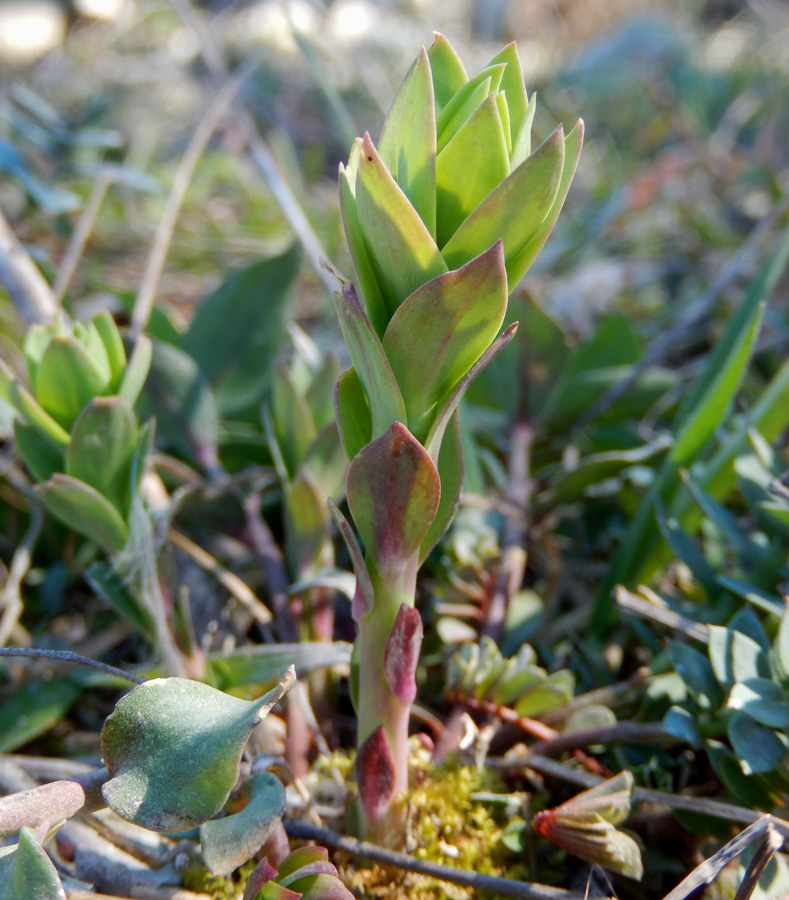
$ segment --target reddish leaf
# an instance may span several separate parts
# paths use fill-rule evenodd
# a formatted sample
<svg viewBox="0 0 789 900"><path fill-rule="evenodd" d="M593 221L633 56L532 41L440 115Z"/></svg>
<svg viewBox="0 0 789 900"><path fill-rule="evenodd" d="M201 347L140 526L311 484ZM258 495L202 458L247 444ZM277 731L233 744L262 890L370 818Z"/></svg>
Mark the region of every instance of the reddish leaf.
<svg viewBox="0 0 789 900"><path fill-rule="evenodd" d="M383 667L388 687L402 704L412 704L416 696L416 686L415 675L423 634L423 628L420 612L402 603L385 645Z"/></svg>
<svg viewBox="0 0 789 900"><path fill-rule="evenodd" d="M361 804L368 821L373 821L381 817L388 809L394 793L396 773L394 759L383 725L381 725L366 739L358 751L355 766Z"/></svg>

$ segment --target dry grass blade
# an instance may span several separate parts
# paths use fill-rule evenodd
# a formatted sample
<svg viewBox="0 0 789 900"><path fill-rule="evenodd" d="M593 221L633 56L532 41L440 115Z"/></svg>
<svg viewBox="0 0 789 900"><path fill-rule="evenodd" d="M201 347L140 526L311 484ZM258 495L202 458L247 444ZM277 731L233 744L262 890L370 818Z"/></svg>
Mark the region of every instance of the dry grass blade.
<svg viewBox="0 0 789 900"><path fill-rule="evenodd" d="M46 324L54 320L59 308L55 297L50 287L12 230L4 216L0 210L0 280L6 287L14 305L22 317L30 324L37 323Z"/></svg>
<svg viewBox="0 0 789 900"><path fill-rule="evenodd" d="M21 542L15 550L5 583L0 594L0 608L2 612L0 619L0 647L5 645L13 633L23 611L21 592L21 583L30 568L33 551L41 529L42 521L41 510L37 504L32 504L30 510L30 525Z"/></svg>

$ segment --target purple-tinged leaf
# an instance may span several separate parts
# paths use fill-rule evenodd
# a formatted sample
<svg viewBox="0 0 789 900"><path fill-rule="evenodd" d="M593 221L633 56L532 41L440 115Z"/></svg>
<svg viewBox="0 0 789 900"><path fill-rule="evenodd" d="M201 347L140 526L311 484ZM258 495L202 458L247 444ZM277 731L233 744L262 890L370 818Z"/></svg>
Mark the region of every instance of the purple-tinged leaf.
<svg viewBox="0 0 789 900"><path fill-rule="evenodd" d="M440 478L441 492L438 510L420 547L420 565L447 531L454 518L458 508L463 488L465 469L458 412L456 408L451 417L441 443L438 461L438 470Z"/></svg>
<svg viewBox="0 0 789 900"><path fill-rule="evenodd" d="M435 460L439 455L441 445L446 428L463 395L476 376L504 349L514 336L519 324L515 322L506 329L494 342L459 382L445 402L441 411L434 420L431 430L425 443L431 458Z"/></svg>
<svg viewBox="0 0 789 900"><path fill-rule="evenodd" d="M405 406L396 380L381 343L358 300L354 286L346 281L341 292L335 292L335 303L342 332L350 354L354 369L366 393L372 416L372 434L374 438L382 435L392 422L406 419Z"/></svg>
<svg viewBox="0 0 789 900"><path fill-rule="evenodd" d="M497 241L492 247L461 268L437 277L417 290L402 304L393 317L384 336L383 346L405 403L409 429L420 440L426 438L439 404L481 356L495 338L503 321L507 306L507 282L502 241Z"/></svg>
<svg viewBox="0 0 789 900"><path fill-rule="evenodd" d="M254 900L254 898L262 887L276 877L278 873L265 857L256 866L250 874L246 883L243 900Z"/></svg>
<svg viewBox="0 0 789 900"><path fill-rule="evenodd" d="M402 704L411 704L415 700L417 689L415 675L423 636L422 615L414 608L402 603L399 609L394 623L387 638L384 650L383 668L387 684L394 695Z"/></svg>
<svg viewBox="0 0 789 900"><path fill-rule="evenodd" d="M294 881L314 875L328 875L336 877L338 875L337 870L333 864L326 859L310 863L306 863L291 874L286 876L280 875L280 883L284 886L289 887Z"/></svg>
<svg viewBox="0 0 789 900"><path fill-rule="evenodd" d="M394 760L384 727L382 724L366 739L358 750L355 765L356 774L362 808L368 821L374 821L385 814L394 795L396 772Z"/></svg>
<svg viewBox="0 0 789 900"><path fill-rule="evenodd" d="M330 498L328 504L332 514L349 551L356 578L356 585L352 605L352 615L357 622L361 621L372 609L374 605L374 591L361 549L352 528L337 506Z"/></svg>
<svg viewBox="0 0 789 900"><path fill-rule="evenodd" d="M297 849L289 853L285 859L281 862L279 869L278 878L284 881L285 878L291 876L303 867L318 862L327 862L329 858L328 852L326 848L318 845L308 845Z"/></svg>
<svg viewBox="0 0 789 900"><path fill-rule="evenodd" d="M365 546L368 560L372 557L381 575L396 572L417 552L437 511L440 495L439 475L427 452L402 423L394 422L384 435L363 448L351 464L347 485L348 502L359 534Z"/></svg>
<svg viewBox="0 0 789 900"><path fill-rule="evenodd" d="M342 883L338 877L326 874L318 874L299 879L292 883L292 888L300 892L302 900L354 900L354 895Z"/></svg>
<svg viewBox="0 0 789 900"><path fill-rule="evenodd" d="M420 286L448 269L429 230L381 160L369 136L365 135L362 143L356 187L356 195L359 218L370 253L375 274L383 292L385 304L390 318L401 303Z"/></svg>

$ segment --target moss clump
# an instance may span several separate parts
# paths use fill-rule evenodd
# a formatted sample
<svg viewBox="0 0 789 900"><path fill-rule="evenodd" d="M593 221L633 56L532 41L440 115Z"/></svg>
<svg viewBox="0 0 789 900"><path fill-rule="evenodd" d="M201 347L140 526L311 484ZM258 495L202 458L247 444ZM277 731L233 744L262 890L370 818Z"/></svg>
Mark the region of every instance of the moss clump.
<svg viewBox="0 0 789 900"><path fill-rule="evenodd" d="M210 894L214 900L241 900L246 882L255 865L255 860L249 861L238 869L235 878L212 875L198 858L194 858L187 866L183 874L183 886L188 889L197 893Z"/></svg>

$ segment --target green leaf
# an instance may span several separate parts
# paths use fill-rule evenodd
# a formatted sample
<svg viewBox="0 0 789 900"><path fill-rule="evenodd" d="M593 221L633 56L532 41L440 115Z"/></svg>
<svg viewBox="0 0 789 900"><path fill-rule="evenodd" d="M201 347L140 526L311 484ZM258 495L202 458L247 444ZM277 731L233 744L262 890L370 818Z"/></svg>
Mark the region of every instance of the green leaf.
<svg viewBox="0 0 789 900"><path fill-rule="evenodd" d="M0 705L0 753L9 753L48 731L64 717L72 705L82 695L82 689L70 680L61 678L56 680L48 681L28 682L15 689Z"/></svg>
<svg viewBox="0 0 789 900"><path fill-rule="evenodd" d="M118 394L126 400L131 406L135 405L144 386L150 370L153 356L153 343L147 335L140 335L133 350L125 369L121 383L118 389Z"/></svg>
<svg viewBox="0 0 789 900"><path fill-rule="evenodd" d="M352 460L357 454L372 438L372 418L367 396L355 369L351 367L340 375L335 388L335 410L338 428L348 461Z"/></svg>
<svg viewBox="0 0 789 900"><path fill-rule="evenodd" d="M713 592L717 584L717 576L715 570L707 561L702 551L693 539L682 528L674 517L668 517L664 506L658 495L654 501L656 519L662 536L676 557L687 565L695 577L709 592Z"/></svg>
<svg viewBox="0 0 789 900"><path fill-rule="evenodd" d="M771 772L786 758L787 746L772 729L760 725L748 715L740 712L733 716L728 725L728 736L745 775Z"/></svg>
<svg viewBox="0 0 789 900"><path fill-rule="evenodd" d="M430 62L423 48L409 70L397 94L384 125L378 148L380 158L421 218L434 238L436 233L436 134L435 107Z"/></svg>
<svg viewBox="0 0 789 900"><path fill-rule="evenodd" d="M39 365L35 389L36 398L41 407L65 429L69 429L81 411L93 397L105 393L109 388L109 373L91 355L84 345L71 335L56 336L50 342L42 357Z"/></svg>
<svg viewBox="0 0 789 900"><path fill-rule="evenodd" d="M340 374L339 366L335 355L331 354L325 358L312 380L306 391L305 396L316 427L319 431L329 424L334 424L333 386Z"/></svg>
<svg viewBox="0 0 789 900"><path fill-rule="evenodd" d="M317 433L310 409L305 397L298 391L287 369L281 365L274 371L270 405L270 423L289 478L295 477L305 457L308 447L315 438Z"/></svg>
<svg viewBox="0 0 789 900"><path fill-rule="evenodd" d="M728 709L740 710L760 724L773 728L786 728L789 724L789 697L783 688L770 679L760 678L750 678L733 685L727 704Z"/></svg>
<svg viewBox="0 0 789 900"><path fill-rule="evenodd" d="M338 429L333 419L319 433L308 449L303 465L303 470L307 472L323 498L331 497L336 499L344 494L348 465Z"/></svg>
<svg viewBox="0 0 789 900"><path fill-rule="evenodd" d="M221 414L227 416L241 413L258 403L267 392L275 359L287 336L286 323L292 286L299 269L299 251L295 245L281 255L260 261L232 275L200 305L181 346L195 360L212 387L217 407Z"/></svg>
<svg viewBox="0 0 789 900"><path fill-rule="evenodd" d="M201 852L207 867L214 875L227 875L252 858L268 839L280 821L286 805L285 789L277 777L270 773L265 772L254 776L244 784L244 794L248 802L245 807L233 815L204 822L200 827Z"/></svg>
<svg viewBox="0 0 789 900"><path fill-rule="evenodd" d="M392 318L384 336L383 347L404 400L409 429L420 441L426 438L439 404L479 359L495 338L503 321L507 305L507 285L501 241L460 269L440 276L415 291L400 307Z"/></svg>
<svg viewBox="0 0 789 900"><path fill-rule="evenodd" d="M783 793L772 776L768 778L763 775L746 775L734 754L723 744L717 741L707 740L704 745L715 773L727 790L743 804L754 809L769 809L783 801Z"/></svg>
<svg viewBox="0 0 789 900"><path fill-rule="evenodd" d="M155 625L151 612L132 593L127 586L121 574L111 565L100 560L90 565L83 574L85 578L91 587L107 604L135 627L139 631L151 639L155 638Z"/></svg>
<svg viewBox="0 0 789 900"><path fill-rule="evenodd" d="M17 845L0 849L0 900L66 900L66 895L54 865L37 840L33 829L24 826L20 831Z"/></svg>
<svg viewBox="0 0 789 900"><path fill-rule="evenodd" d="M357 138L352 147L347 168L341 164L339 177L341 210L347 240L353 260L366 313L377 335L382 338L389 320L389 314L383 293L383 289L372 261L371 251L365 240L365 230L360 219L356 196L358 180L358 174L362 151L362 138Z"/></svg>
<svg viewBox="0 0 789 900"><path fill-rule="evenodd" d="M40 431L19 418L15 418L13 423L14 435L18 451L27 467L36 481L47 481L56 471L62 471L65 466L65 458L61 448L56 447L41 435Z"/></svg>
<svg viewBox="0 0 789 900"><path fill-rule="evenodd" d="M353 284L345 283L342 292L335 292L335 303L342 332L353 363L353 370L364 388L372 418L372 438L379 438L394 421L406 422L406 408L396 380L380 340L375 333L359 302ZM348 399L341 396L341 402Z"/></svg>
<svg viewBox="0 0 789 900"><path fill-rule="evenodd" d="M783 610L781 614L781 619L773 650L774 663L779 673L785 682L789 681L789 602L784 600Z"/></svg>
<svg viewBox="0 0 789 900"><path fill-rule="evenodd" d="M442 440L437 466L441 490L438 508L420 548L420 563L425 559L448 529L456 514L460 501L464 480L464 462L458 411L455 410Z"/></svg>
<svg viewBox="0 0 789 900"><path fill-rule="evenodd" d="M130 505L130 476L131 464L138 441L138 425L131 406L121 396L96 397L84 408L73 427L66 460L66 471L68 475L93 487L111 502L125 518L128 514Z"/></svg>
<svg viewBox="0 0 789 900"><path fill-rule="evenodd" d="M252 728L259 723L283 695L295 678L292 667L277 687L256 701L245 701L232 697L204 684L181 678L156 679L137 686L119 701L102 728L102 755L111 778L101 787L104 800L120 817L154 831L180 832L208 821L223 807L238 779L241 755Z"/></svg>
<svg viewBox="0 0 789 900"><path fill-rule="evenodd" d="M586 489L618 474L631 466L648 462L665 452L670 446L670 440L661 436L647 444L630 450L621 450L592 454L579 460L571 469L560 470L550 481L547 488L551 503L557 504L571 502L579 498Z"/></svg>
<svg viewBox="0 0 789 900"><path fill-rule="evenodd" d="M427 452L402 423L394 422L383 436L364 447L351 464L347 484L347 497L353 518L366 549L368 562L373 559L381 577L397 574L419 550L438 508L440 493L439 475Z"/></svg>
<svg viewBox="0 0 789 900"><path fill-rule="evenodd" d="M700 652L685 644L671 640L668 644L669 653L673 666L699 704L703 709L716 710L723 701L723 692L710 661Z"/></svg>
<svg viewBox="0 0 789 900"><path fill-rule="evenodd" d="M498 64L484 69L465 83L453 96L437 116L437 152L440 153L466 121L470 118L475 110L490 94L498 91L506 65Z"/></svg>
<svg viewBox="0 0 789 900"><path fill-rule="evenodd" d="M110 390L114 392L119 389L124 376L127 360L122 340L116 324L110 313L106 310L102 310L93 317L92 322L102 342L107 356L110 373Z"/></svg>
<svg viewBox="0 0 789 900"><path fill-rule="evenodd" d="M491 59L486 68L502 63L506 65L499 88L505 95L510 118L512 141L513 146L527 119L527 112L529 104L520 60L515 42L511 42ZM530 120L528 125L530 129Z"/></svg>
<svg viewBox="0 0 789 900"><path fill-rule="evenodd" d="M672 706L665 715L662 721L663 731L697 749L702 746L702 739L694 716L687 710L677 706Z"/></svg>
<svg viewBox="0 0 789 900"><path fill-rule="evenodd" d="M354 592L352 600L352 615L356 621L361 621L373 608L375 601L375 594L362 549L349 523L334 502L330 499L329 508L349 552L356 579Z"/></svg>
<svg viewBox="0 0 789 900"><path fill-rule="evenodd" d="M428 52L434 88L436 109L440 112L468 80L463 64L454 49L444 35L435 32L434 41Z"/></svg>
<svg viewBox="0 0 789 900"><path fill-rule="evenodd" d="M477 108L438 155L436 163L437 240L440 247L444 246L471 212L510 174L509 156L504 129L495 96L490 94ZM479 253L485 246L478 246Z"/></svg>
<svg viewBox="0 0 789 900"><path fill-rule="evenodd" d="M677 438L670 458L677 467L687 466L706 445L726 415L742 380L760 325L766 301L782 272L789 257L789 229L776 255L764 266L708 358L704 371L683 403L677 418Z"/></svg>
<svg viewBox="0 0 789 900"><path fill-rule="evenodd" d="M94 488L72 477L56 473L49 481L38 485L36 491L48 510L69 527L99 544L110 554L117 553L123 549L129 537L127 525L115 506Z"/></svg>
<svg viewBox="0 0 789 900"><path fill-rule="evenodd" d="M560 127L519 168L514 171L478 204L442 248L442 254L449 267L457 268L468 262L499 239L503 239L509 286L513 291L521 278L512 273L512 264L524 247L535 234L551 209L559 189L565 155L565 141Z"/></svg>
<svg viewBox="0 0 789 900"><path fill-rule="evenodd" d="M721 626L709 626L709 641L708 650L710 662L716 677L720 683L730 688L734 683L754 678L770 678L769 662L767 654L756 641L739 631Z"/></svg>
<svg viewBox="0 0 789 900"><path fill-rule="evenodd" d="M512 339L517 331L518 323L513 323L494 341L455 387L434 419L425 444L432 459L437 459L445 431L449 422L465 392L474 379L507 345Z"/></svg>
<svg viewBox="0 0 789 900"><path fill-rule="evenodd" d="M366 135L362 144L356 188L356 196L359 219L369 250L376 278L381 287L389 319L401 303L420 286L448 269L429 230L382 162L370 138Z"/></svg>
<svg viewBox="0 0 789 900"><path fill-rule="evenodd" d="M274 644L258 645L209 654L206 661L208 675L213 685L223 690L228 690L249 685L269 685L277 680L284 667L292 664L301 676L315 669L339 665L347 665L350 659L351 645L344 642L305 642L295 644Z"/></svg>
<svg viewBox="0 0 789 900"><path fill-rule="evenodd" d="M7 401L29 425L33 427L47 440L52 444L54 449L62 450L68 445L70 438L68 432L59 425L39 404L36 400L21 384L4 362L0 358L0 397L4 397Z"/></svg>
<svg viewBox="0 0 789 900"><path fill-rule="evenodd" d="M747 582L719 575L718 580L720 585L744 600L764 611L774 615L781 616L784 606L783 602L776 596L770 594Z"/></svg>
<svg viewBox="0 0 789 900"><path fill-rule="evenodd" d="M319 570L324 563L327 551L332 552L329 537L329 513L325 498L320 495L309 477L302 472L289 484L284 487L285 548L289 571L294 579L301 580Z"/></svg>
<svg viewBox="0 0 789 900"><path fill-rule="evenodd" d="M559 216L574 176L580 156L584 133L584 122L580 119L564 141L563 163L557 191L550 207L539 226L523 245L507 255L508 263L508 277L511 291L517 286L533 263L547 240ZM522 164L521 168L529 163L531 159L541 151L539 149ZM516 169L513 174L521 170Z"/></svg>
<svg viewBox="0 0 789 900"><path fill-rule="evenodd" d="M178 347L154 341L151 368L138 404L139 419L155 418L158 425L158 439L164 445L209 468L216 464L218 429L218 415L210 385L193 358Z"/></svg>
<svg viewBox="0 0 789 900"><path fill-rule="evenodd" d="M514 706L519 716L537 717L547 711L567 704L574 697L575 681L573 675L567 670L561 670L547 676L544 680L525 691Z"/></svg>

